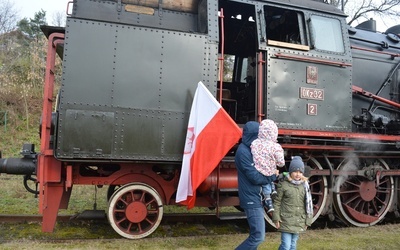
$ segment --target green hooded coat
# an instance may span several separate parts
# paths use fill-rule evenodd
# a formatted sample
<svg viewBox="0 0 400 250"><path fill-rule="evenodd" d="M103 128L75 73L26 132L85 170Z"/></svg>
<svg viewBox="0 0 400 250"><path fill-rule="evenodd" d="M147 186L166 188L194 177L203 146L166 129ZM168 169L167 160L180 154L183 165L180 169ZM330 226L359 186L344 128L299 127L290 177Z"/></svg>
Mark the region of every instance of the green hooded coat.
<svg viewBox="0 0 400 250"><path fill-rule="evenodd" d="M282 232L294 233L298 233L306 231L306 226L311 226L312 218L307 218L306 210L305 205L305 189L302 184L296 185L292 183L286 177L285 180L278 183L277 186L277 195L274 200L274 204L275 210L272 219L275 223L280 220L280 227L278 230ZM306 177L303 181L307 181Z"/></svg>

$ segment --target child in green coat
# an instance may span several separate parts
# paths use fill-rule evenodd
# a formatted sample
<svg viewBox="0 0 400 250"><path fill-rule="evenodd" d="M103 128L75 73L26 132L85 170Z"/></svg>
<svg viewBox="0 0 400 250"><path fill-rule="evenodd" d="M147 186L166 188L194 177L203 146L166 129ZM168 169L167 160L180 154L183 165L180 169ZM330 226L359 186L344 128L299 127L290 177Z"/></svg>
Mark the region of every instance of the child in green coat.
<svg viewBox="0 0 400 250"><path fill-rule="evenodd" d="M281 233L281 244L278 250L295 250L297 246L297 242L300 232L304 232L312 223L313 211L313 206L311 198L311 194L307 178L304 175L304 164L300 156L294 156L289 167L289 175L284 178L285 179L277 184L277 195L274 200L275 208L272 219L276 225L276 227Z"/></svg>

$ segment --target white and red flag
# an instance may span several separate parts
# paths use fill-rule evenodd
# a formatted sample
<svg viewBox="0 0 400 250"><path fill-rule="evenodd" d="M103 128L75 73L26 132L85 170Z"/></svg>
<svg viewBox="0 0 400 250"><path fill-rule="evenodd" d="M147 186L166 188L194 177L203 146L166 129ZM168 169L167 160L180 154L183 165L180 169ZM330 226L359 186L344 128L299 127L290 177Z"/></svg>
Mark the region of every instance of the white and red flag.
<svg viewBox="0 0 400 250"><path fill-rule="evenodd" d="M192 105L189 119L180 178L177 190L176 202L185 205L190 209L194 207L196 196L196 190L199 186L210 174L217 166L222 159L227 153L240 139L242 131L204 85L202 82L199 82L195 94Z"/></svg>

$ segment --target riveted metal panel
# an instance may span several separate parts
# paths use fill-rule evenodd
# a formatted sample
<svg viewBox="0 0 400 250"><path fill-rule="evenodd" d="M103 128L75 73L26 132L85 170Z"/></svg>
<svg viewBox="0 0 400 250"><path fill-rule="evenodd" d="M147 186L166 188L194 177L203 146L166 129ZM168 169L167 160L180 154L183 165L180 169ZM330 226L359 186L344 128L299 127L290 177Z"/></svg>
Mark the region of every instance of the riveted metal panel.
<svg viewBox="0 0 400 250"><path fill-rule="evenodd" d="M113 74L115 47L115 26L111 24L69 18L67 22L63 66L63 79L61 88L62 94L60 99L61 105L73 103L87 105L111 105L111 94L113 79Z"/></svg>
<svg viewBox="0 0 400 250"><path fill-rule="evenodd" d="M161 150L162 154L168 157L172 157L176 160L182 160L182 150L184 149L184 145L186 137L187 127L187 123L189 116L189 112L185 112L184 114L180 113L172 112L163 112L163 143L161 146Z"/></svg>
<svg viewBox="0 0 400 250"><path fill-rule="evenodd" d="M276 53L294 54L290 50L278 49L270 49L268 54L267 63L267 76L268 80L267 89L267 104L266 109L267 117L277 122L279 128L314 130L351 131L352 103L351 78L351 67L342 67L313 62L297 60L287 60L276 56ZM307 72L310 73L310 67L316 70L314 78L307 76ZM297 56L301 56L306 59L311 57L306 53L295 52ZM329 60L336 61L331 58Z"/></svg>
<svg viewBox="0 0 400 250"><path fill-rule="evenodd" d="M179 11L175 11L153 7L146 7L154 12L151 14L137 13L128 10L127 6L130 5L123 3L119 5L116 1L93 1L79 0L74 3L74 6L72 16L76 18L81 18L106 22L110 22L118 24L123 24L147 27L161 28L166 29L190 32L197 32L198 30L197 20L198 20L197 14Z"/></svg>
<svg viewBox="0 0 400 250"><path fill-rule="evenodd" d="M118 48L116 53L115 82L113 92L113 105L124 112L118 112L116 122L117 126L116 131L119 135L115 143L115 157L127 159L176 160L181 159L184 142L184 134L194 92L198 82L203 81L209 82L206 72L208 71L207 65L211 48L207 43L206 36L196 35L177 32L163 31L148 28L118 27ZM146 60L134 60L130 58L146 58ZM139 42L135 37L142 37ZM209 67L215 69L216 65Z"/></svg>
<svg viewBox="0 0 400 250"><path fill-rule="evenodd" d="M123 26L117 26L118 34L116 38L115 59L115 68L113 94L113 105L116 107L124 107L158 109L160 106L159 99L160 93L159 89L160 85L160 70L162 61L160 60L162 47L162 42L160 39L160 32L152 29Z"/></svg>
<svg viewBox="0 0 400 250"><path fill-rule="evenodd" d="M188 90L195 90L198 82L204 78L204 74L208 66L206 63L209 57L210 49L207 43L207 36L195 35L185 33L171 32L164 32L163 35L164 40L163 41L164 45L161 58L162 62L159 75L162 80L160 100L161 107L162 107L166 110L191 111L189 110L182 110L182 104L189 104L185 107L191 107L191 101L187 98L192 98Z"/></svg>
<svg viewBox="0 0 400 250"><path fill-rule="evenodd" d="M133 159L152 160L156 161L160 160L175 161L181 160L185 136L180 136L186 132L186 127L185 120L182 113L160 111L137 109L117 113L117 119L119 122L119 126L116 130L116 136L114 152L115 158L120 159Z"/></svg>
<svg viewBox="0 0 400 250"><path fill-rule="evenodd" d="M129 160L161 160L174 161L181 160L186 128L192 101L197 84L201 80L215 95L217 72L217 44L210 44L206 35L202 35L107 23L88 21L70 18L66 30L63 81L60 94L56 155L60 158L77 159L81 158ZM90 114L107 113L107 124L101 123ZM98 135L99 141L92 141L93 131ZM71 118L83 113L77 123ZM74 141L76 134L80 138Z"/></svg>
<svg viewBox="0 0 400 250"><path fill-rule="evenodd" d="M219 9L218 8L218 1L207 1L208 19L208 29L209 39L212 41L218 42L219 40L219 28L218 21L219 23L218 13ZM207 0L203 0L202 2L206 1Z"/></svg>
<svg viewBox="0 0 400 250"><path fill-rule="evenodd" d="M184 112L188 106L181 105L187 102L187 94L196 88L198 82L203 79L203 73L205 69L205 61L209 50L206 36L183 33L179 32L163 31L147 28L140 28L121 26L117 26L118 36L115 41L118 46L116 50L115 63L115 76L113 94L113 100L114 106L121 107L128 107L152 109L159 109Z"/></svg>
<svg viewBox="0 0 400 250"><path fill-rule="evenodd" d="M155 111L140 109L129 110L131 111L118 112L117 117L119 127L115 128L117 133L115 144L115 154L116 158L135 159L141 158L142 159L148 159L155 158L160 155L160 145L162 141L162 130L158 128L162 128L162 118L159 112Z"/></svg>
<svg viewBox="0 0 400 250"><path fill-rule="evenodd" d="M111 155L113 136L113 131L114 113L110 112L85 110L78 110L68 109L62 123L63 124L62 137L60 137L59 143L60 147L58 151L59 153L59 157L86 158L109 158Z"/></svg>

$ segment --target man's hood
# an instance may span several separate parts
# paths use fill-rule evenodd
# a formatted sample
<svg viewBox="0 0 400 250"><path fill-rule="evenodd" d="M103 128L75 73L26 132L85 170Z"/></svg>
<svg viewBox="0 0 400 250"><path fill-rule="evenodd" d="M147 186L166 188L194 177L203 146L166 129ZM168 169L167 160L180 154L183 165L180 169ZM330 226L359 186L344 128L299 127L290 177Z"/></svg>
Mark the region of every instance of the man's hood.
<svg viewBox="0 0 400 250"><path fill-rule="evenodd" d="M243 128L242 143L249 147L254 140L257 139L259 127L259 123L254 121L250 121L245 124Z"/></svg>

